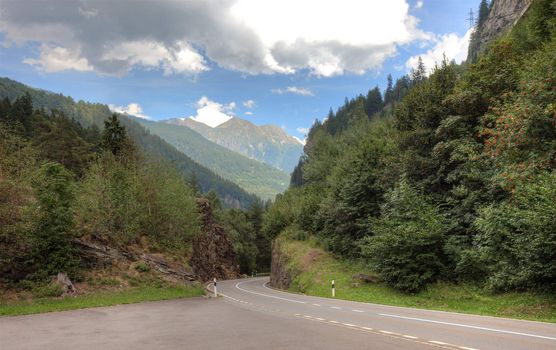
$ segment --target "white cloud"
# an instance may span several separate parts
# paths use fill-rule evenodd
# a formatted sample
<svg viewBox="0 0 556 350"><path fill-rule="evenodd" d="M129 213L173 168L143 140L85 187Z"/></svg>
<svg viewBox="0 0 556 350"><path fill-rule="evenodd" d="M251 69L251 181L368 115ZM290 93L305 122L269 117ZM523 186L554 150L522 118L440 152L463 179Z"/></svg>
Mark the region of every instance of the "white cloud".
<svg viewBox="0 0 556 350"><path fill-rule="evenodd" d="M119 61L128 62L130 66L142 66L146 68L162 68L165 76L176 73L197 73L208 70L203 57L184 42L177 43L175 47L169 48L156 42L150 41L136 41L134 42L125 42L113 48L103 56L103 60L108 61Z"/></svg>
<svg viewBox="0 0 556 350"><path fill-rule="evenodd" d="M423 54L413 56L408 59L405 64L407 70L409 71L417 67L419 57L421 57L428 73L434 68L435 64L441 64L444 54L448 60L455 60L456 63L460 63L467 58L467 52L472 29L469 29L463 37L460 37L454 33L448 34L441 36L436 40L436 44L434 47Z"/></svg>
<svg viewBox="0 0 556 350"><path fill-rule="evenodd" d="M196 116L190 116L189 118L197 122L199 122L214 128L224 123L233 118L232 111L236 106L235 101L225 105L214 101L209 100L206 96L204 96L196 102L197 112Z"/></svg>
<svg viewBox="0 0 556 350"><path fill-rule="evenodd" d="M424 2L420 0L418 1L417 1L414 7L417 9L421 9L423 7L424 3Z"/></svg>
<svg viewBox="0 0 556 350"><path fill-rule="evenodd" d="M314 94L311 90L307 88L303 88L292 86L291 86L284 89L280 88L276 89L271 89L272 93L279 94L283 94L290 93L299 95L304 96L314 96Z"/></svg>
<svg viewBox="0 0 556 350"><path fill-rule="evenodd" d="M129 115L144 119L151 120L151 117L148 116L144 114L143 113L142 107L137 103L131 103L126 106L119 106L111 104L109 104L109 107L112 112L120 113Z"/></svg>
<svg viewBox="0 0 556 350"><path fill-rule="evenodd" d="M86 71L90 71L94 69L88 63L87 59L79 57L79 53L71 51L62 47L55 47L43 44L40 50L40 55L38 59L28 58L24 59L24 63L34 66L41 71L49 73L67 70Z"/></svg>
<svg viewBox="0 0 556 350"><path fill-rule="evenodd" d="M301 133L304 134L308 134L309 130L309 128L303 127L298 127L296 130Z"/></svg>
<svg viewBox="0 0 556 350"><path fill-rule="evenodd" d="M255 107L255 101L253 100L247 100L242 103L244 107L251 109Z"/></svg>
<svg viewBox="0 0 556 350"><path fill-rule="evenodd" d="M253 113L254 112L248 111L243 113L246 115L250 115L249 116L253 115Z"/></svg>
<svg viewBox="0 0 556 350"><path fill-rule="evenodd" d="M70 64L52 64L52 58L42 51L39 57L27 59L26 63L32 64L45 71L56 71L66 69L93 70L102 74L123 75L135 67L143 69L160 69L165 74L195 74L208 70L211 62L223 68L250 74L290 74L303 71L320 76L332 76L351 72L362 75L365 71L379 69L384 60L396 54L397 47L417 40L428 40L432 37L418 28L418 20L409 14L410 7L407 0L345 0L341 1L323 0L318 2L318 9L313 1L283 0L159 1L116 1L92 0L85 2L62 2L55 0L34 0L22 1L0 0L0 31L5 40L15 43L39 43L71 52ZM145 20L138 26L137 18Z"/></svg>

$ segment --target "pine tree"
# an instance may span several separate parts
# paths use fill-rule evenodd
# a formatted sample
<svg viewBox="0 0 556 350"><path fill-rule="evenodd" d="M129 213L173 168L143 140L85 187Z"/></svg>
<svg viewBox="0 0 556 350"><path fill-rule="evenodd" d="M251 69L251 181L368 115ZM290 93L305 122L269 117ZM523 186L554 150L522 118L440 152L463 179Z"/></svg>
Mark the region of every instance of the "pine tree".
<svg viewBox="0 0 556 350"><path fill-rule="evenodd" d="M32 124L33 106L31 97L28 92L23 95L17 98L11 107L10 111L9 116L10 121L22 127L25 134L30 135L32 128Z"/></svg>
<svg viewBox="0 0 556 350"><path fill-rule="evenodd" d="M426 77L426 68L421 57L419 57L418 60L417 68L416 69L412 69L411 76L411 80L413 85L419 84L420 83L424 81Z"/></svg>
<svg viewBox="0 0 556 350"><path fill-rule="evenodd" d="M388 74L387 81L387 87L385 92L384 103L387 104L392 102L393 98L393 79L391 74Z"/></svg>
<svg viewBox="0 0 556 350"><path fill-rule="evenodd" d="M6 97L1 101L0 102L0 121L7 121L8 117L8 115L10 112L12 106L10 100Z"/></svg>
<svg viewBox="0 0 556 350"><path fill-rule="evenodd" d="M481 28L483 24L488 16L490 8L489 4L487 0L481 0L481 2L479 8L479 15L477 21L477 26Z"/></svg>
<svg viewBox="0 0 556 350"><path fill-rule="evenodd" d="M36 272L34 278L39 279L45 279L52 275L62 272L68 273L71 277L75 272L77 267L77 262L71 242L74 225L74 219L73 206L75 201L73 179L73 175L58 163L46 162L41 167L34 186L39 205L39 215L33 235L33 247L29 263Z"/></svg>
<svg viewBox="0 0 556 350"><path fill-rule="evenodd" d="M121 156L124 152L129 143L126 132L125 127L121 125L121 124L116 113L114 113L109 119L104 122L104 129L102 135L102 149L109 151L116 156Z"/></svg>
<svg viewBox="0 0 556 350"><path fill-rule="evenodd" d="M378 112L382 109L384 104L380 90L378 86L370 90L367 95L365 103L365 112L370 119L374 114Z"/></svg>

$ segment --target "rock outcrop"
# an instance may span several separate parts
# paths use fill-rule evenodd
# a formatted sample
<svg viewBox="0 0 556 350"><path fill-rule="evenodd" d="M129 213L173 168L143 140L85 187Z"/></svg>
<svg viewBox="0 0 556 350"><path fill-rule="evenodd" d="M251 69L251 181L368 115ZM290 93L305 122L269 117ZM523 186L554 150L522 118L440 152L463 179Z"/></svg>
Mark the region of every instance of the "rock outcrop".
<svg viewBox="0 0 556 350"><path fill-rule="evenodd" d="M113 247L103 240L96 238L90 238L86 239L75 239L74 242L78 250L81 261L85 266L95 269L100 268L104 268L122 263L129 263L142 261L152 268L151 269L162 275L165 279L179 283L186 283L194 281L198 279L193 273L187 271L182 264L173 262L159 254L152 254L120 248Z"/></svg>
<svg viewBox="0 0 556 350"><path fill-rule="evenodd" d="M292 273L287 269L288 260L288 256L283 253L281 249L279 240L275 240L272 244L272 259L271 263L270 286L281 289L287 289L290 287L292 279Z"/></svg>
<svg viewBox="0 0 556 350"><path fill-rule="evenodd" d="M216 224L209 201L205 199L198 199L197 204L202 217L202 231L193 243L193 251L190 260L190 264L195 274L203 281L208 281L214 278L221 279L231 279L240 277L239 267L232 243L228 235L222 226Z"/></svg>
<svg viewBox="0 0 556 350"><path fill-rule="evenodd" d="M470 43L468 54L468 61L474 61L481 52L487 47L490 42L512 28L528 9L533 0L494 0L488 15L484 22L478 25Z"/></svg>

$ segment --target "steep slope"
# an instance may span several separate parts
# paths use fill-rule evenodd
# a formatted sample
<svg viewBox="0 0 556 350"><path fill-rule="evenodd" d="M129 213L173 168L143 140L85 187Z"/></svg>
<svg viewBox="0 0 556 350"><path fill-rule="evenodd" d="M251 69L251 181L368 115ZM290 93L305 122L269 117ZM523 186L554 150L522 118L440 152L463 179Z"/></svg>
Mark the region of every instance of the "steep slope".
<svg viewBox="0 0 556 350"><path fill-rule="evenodd" d="M468 61L472 62L476 60L480 53L486 49L489 43L513 27L517 22L525 13L531 4L533 0L497 0L492 2L488 14L484 19L480 17L470 42L468 53Z"/></svg>
<svg viewBox="0 0 556 350"><path fill-rule="evenodd" d="M284 132L279 126L269 125L258 126L246 120L235 117L228 121L214 128L188 118L178 118L165 121L171 124L186 126L194 130L209 140L231 150L260 161L275 167L289 173L293 170L303 150L303 145L298 141Z"/></svg>
<svg viewBox="0 0 556 350"><path fill-rule="evenodd" d="M265 199L269 199L286 189L289 181L289 175L266 164L248 158L210 141L188 127L158 122L154 122L136 119L153 133L159 136L190 157L197 162L207 167L223 177L238 184L244 189Z"/></svg>
<svg viewBox="0 0 556 350"><path fill-rule="evenodd" d="M257 198L253 195L248 193L236 184L224 179L205 167L197 163L157 136L153 135L140 124L125 116L120 118L133 139L148 156L165 159L171 162L184 176L189 177L194 174L198 181L202 191L215 190L226 206L235 207L246 207ZM82 101L76 102L70 97L30 87L8 78L0 78L0 99L7 97L12 100L28 92L32 96L34 108L44 108L48 110L58 110L75 119L84 126L96 125L102 127L105 119L112 114L107 105L96 103L90 103Z"/></svg>

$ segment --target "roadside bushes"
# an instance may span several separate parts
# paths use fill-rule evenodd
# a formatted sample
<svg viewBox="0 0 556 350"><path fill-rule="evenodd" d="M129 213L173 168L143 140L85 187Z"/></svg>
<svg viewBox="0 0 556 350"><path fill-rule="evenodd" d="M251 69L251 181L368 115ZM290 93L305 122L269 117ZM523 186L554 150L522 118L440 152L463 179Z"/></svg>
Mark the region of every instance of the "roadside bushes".
<svg viewBox="0 0 556 350"><path fill-rule="evenodd" d="M373 267L389 285L406 292L417 292L424 288L426 284L435 281L441 276L446 265L446 257L443 251L444 241L444 235L450 228L449 222L427 198L409 185L405 179L386 195L386 202L382 208L382 214L380 218L371 220L370 226L375 236L369 236L361 240L362 255L368 259Z"/></svg>
<svg viewBox="0 0 556 350"><path fill-rule="evenodd" d="M109 152L105 152L91 167L82 184L82 188L78 197L78 210L77 214L79 226L85 233L109 239L118 244L126 244L137 243L141 236L146 236L156 248L177 251L187 249L191 240L199 231L199 215L196 208L193 191L179 174L164 164L141 162L121 162Z"/></svg>
<svg viewBox="0 0 556 350"><path fill-rule="evenodd" d="M496 291L536 289L553 290L556 286L556 171L540 173L533 181L517 187L513 197L499 204L494 204L484 208L476 222L476 226L479 232L476 241L479 259L488 269L487 286Z"/></svg>

